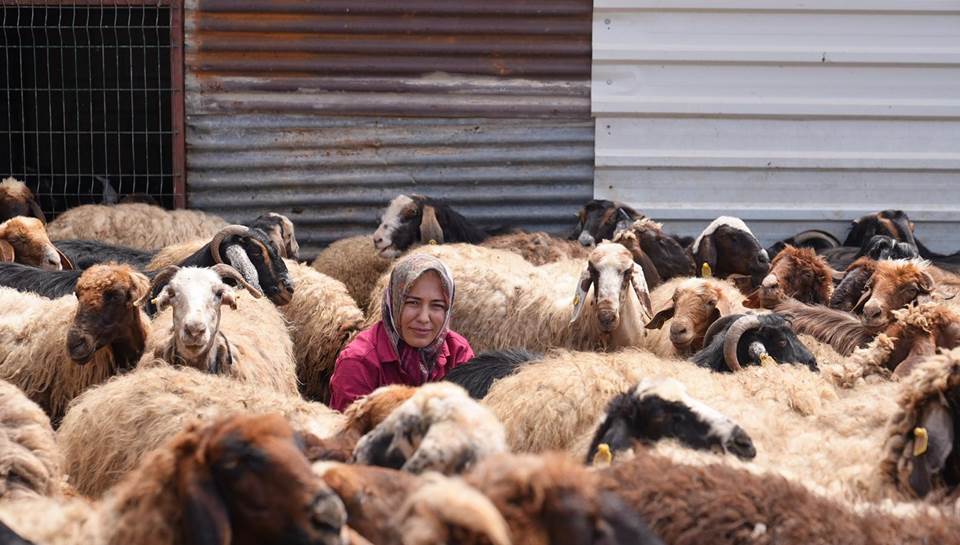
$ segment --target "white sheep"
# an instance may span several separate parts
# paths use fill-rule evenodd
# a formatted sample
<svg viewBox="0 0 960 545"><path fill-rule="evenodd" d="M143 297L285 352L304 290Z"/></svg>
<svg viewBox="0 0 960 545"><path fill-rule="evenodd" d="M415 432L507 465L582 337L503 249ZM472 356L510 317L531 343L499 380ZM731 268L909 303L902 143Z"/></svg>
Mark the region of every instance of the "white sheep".
<svg viewBox="0 0 960 545"><path fill-rule="evenodd" d="M453 327L467 338L476 352L517 346L537 351L556 346L580 349L598 349L640 345L650 307L649 296L642 270L635 265L629 252L620 244L602 243L591 254L588 260L563 261L540 267L534 266L516 254L464 244L426 246L411 250L435 255L449 267L457 285L458 296L453 307ZM380 320L382 296L387 280L385 274L372 295L368 322Z"/></svg>
<svg viewBox="0 0 960 545"><path fill-rule="evenodd" d="M319 253L313 262L312 267L321 273L344 283L353 298L361 310L369 307L370 295L379 279L390 267L391 260L380 256L375 247L371 235L351 237L335 241Z"/></svg>
<svg viewBox="0 0 960 545"><path fill-rule="evenodd" d="M78 239L98 240L102 242L144 250L158 250L166 246L204 237L208 239L221 230L228 223L220 217L195 210L166 210L157 206L137 203L110 205L84 205L73 208L61 214L47 226L47 232L53 240Z"/></svg>
<svg viewBox="0 0 960 545"><path fill-rule="evenodd" d="M30 400L16 386L0 380L0 501L10 501L41 496L54 496L59 494L65 483L65 476L63 472L63 458L57 445L49 418L37 404Z"/></svg>

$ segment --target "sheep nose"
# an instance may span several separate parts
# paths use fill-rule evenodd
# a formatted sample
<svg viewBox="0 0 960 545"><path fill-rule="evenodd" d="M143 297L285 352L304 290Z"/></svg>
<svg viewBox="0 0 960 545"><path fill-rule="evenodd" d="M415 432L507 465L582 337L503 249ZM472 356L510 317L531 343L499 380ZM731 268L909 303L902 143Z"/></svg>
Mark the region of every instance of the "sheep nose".
<svg viewBox="0 0 960 545"><path fill-rule="evenodd" d="M670 332L672 336L677 337L682 337L688 335L688 327L684 324L680 324L675 322L675 323L671 325Z"/></svg>
<svg viewBox="0 0 960 545"><path fill-rule="evenodd" d="M762 286L765 288L772 289L778 287L778 279L774 274L769 274L763 279Z"/></svg>
<svg viewBox="0 0 960 545"><path fill-rule="evenodd" d="M617 318L617 313L612 311L607 310L603 310L598 313L598 319L602 328L608 329L612 328L616 324Z"/></svg>
<svg viewBox="0 0 960 545"><path fill-rule="evenodd" d="M739 426L735 426L724 445L725 449L742 459L753 459L756 455L756 450L749 435Z"/></svg>
<svg viewBox="0 0 960 545"><path fill-rule="evenodd" d="M202 336L205 331L205 327L202 322L194 321L184 322L184 328L185 332L188 336L196 338Z"/></svg>
<svg viewBox="0 0 960 545"><path fill-rule="evenodd" d="M375 245L379 245L382 241L383 240L382 237L377 236L373 238L373 241Z"/></svg>
<svg viewBox="0 0 960 545"><path fill-rule="evenodd" d="M867 303L864 307L864 316L871 321L875 321L880 319L882 315L882 308L880 304L873 301Z"/></svg>
<svg viewBox="0 0 960 545"><path fill-rule="evenodd" d="M578 241L581 245L586 246L592 246L595 244L595 240L593 236L585 230L578 236Z"/></svg>

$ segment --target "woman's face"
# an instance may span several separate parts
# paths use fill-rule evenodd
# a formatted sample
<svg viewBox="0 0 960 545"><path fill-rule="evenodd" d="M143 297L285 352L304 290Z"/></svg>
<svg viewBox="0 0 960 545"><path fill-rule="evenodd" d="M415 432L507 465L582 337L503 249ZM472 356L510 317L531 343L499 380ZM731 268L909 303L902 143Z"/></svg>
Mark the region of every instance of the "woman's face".
<svg viewBox="0 0 960 545"><path fill-rule="evenodd" d="M433 271L427 271L414 282L403 302L400 318L400 335L406 344L415 348L423 348L431 344L437 336L446 316L447 306L439 275Z"/></svg>

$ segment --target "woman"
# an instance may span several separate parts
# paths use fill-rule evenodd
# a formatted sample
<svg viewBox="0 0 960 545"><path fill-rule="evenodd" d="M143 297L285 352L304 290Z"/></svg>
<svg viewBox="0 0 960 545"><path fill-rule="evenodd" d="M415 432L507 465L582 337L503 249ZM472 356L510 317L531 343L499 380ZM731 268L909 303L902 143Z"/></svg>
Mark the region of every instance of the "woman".
<svg viewBox="0 0 960 545"><path fill-rule="evenodd" d="M332 408L342 411L356 399L368 394L380 386L395 384L418 386L426 382L441 380L453 368L475 356L467 340L449 328L455 292L454 281L446 266L435 257L424 254L413 254L399 261L393 269L383 300L381 321L369 329L359 334L338 356L330 383Z"/></svg>

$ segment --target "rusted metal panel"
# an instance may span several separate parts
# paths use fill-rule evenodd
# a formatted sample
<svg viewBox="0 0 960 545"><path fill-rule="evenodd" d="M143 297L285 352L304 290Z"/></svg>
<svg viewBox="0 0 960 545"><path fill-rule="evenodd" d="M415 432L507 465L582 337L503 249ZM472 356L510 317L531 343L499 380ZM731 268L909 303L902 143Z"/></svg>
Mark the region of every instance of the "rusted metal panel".
<svg viewBox="0 0 960 545"><path fill-rule="evenodd" d="M306 256L335 239L373 230L379 210L396 194L415 192L448 199L470 217L485 225L515 224L562 233L572 226L574 211L592 195L594 130L590 115L591 2L579 0L406 1L334 0L319 2L292 0L268 1L185 0L186 90L189 204L239 221L271 209L292 216Z"/></svg>
<svg viewBox="0 0 960 545"><path fill-rule="evenodd" d="M173 0L171 5L170 58L171 82L171 120L173 145L172 152L174 192L174 208L186 208L186 163L185 120L184 56L183 7L183 0Z"/></svg>

